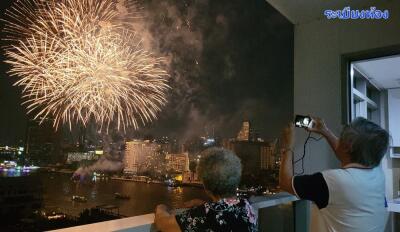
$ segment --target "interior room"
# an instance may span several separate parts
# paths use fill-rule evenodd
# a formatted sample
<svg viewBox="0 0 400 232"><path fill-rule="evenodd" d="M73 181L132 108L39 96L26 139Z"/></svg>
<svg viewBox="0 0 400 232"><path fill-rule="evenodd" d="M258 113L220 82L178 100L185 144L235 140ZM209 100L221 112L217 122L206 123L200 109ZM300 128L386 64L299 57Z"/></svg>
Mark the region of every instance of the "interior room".
<svg viewBox="0 0 400 232"><path fill-rule="evenodd" d="M386 187L387 195L389 198L389 209L393 212L399 212L398 200L399 196L399 165L400 127L400 119L399 115L400 103L400 80L399 76L400 70L400 55L393 55L395 56L383 57L366 60L355 61L351 63L350 79L351 85L351 117L365 117L387 128L391 136L391 144L387 155L382 165L386 175L386 179L387 183Z"/></svg>

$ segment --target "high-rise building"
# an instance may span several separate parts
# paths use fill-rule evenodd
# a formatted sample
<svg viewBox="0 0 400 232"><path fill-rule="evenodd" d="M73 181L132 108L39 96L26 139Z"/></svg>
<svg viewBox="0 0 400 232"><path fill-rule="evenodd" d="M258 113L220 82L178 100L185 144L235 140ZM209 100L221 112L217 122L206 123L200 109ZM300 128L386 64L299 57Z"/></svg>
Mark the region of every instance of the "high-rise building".
<svg viewBox="0 0 400 232"><path fill-rule="evenodd" d="M277 175L279 168L279 157L275 151L275 147L276 141L268 142L258 137L257 133L251 128L250 122L244 121L241 129L236 139L224 139L221 144L226 149L233 151L241 160L243 170L242 179L244 183L250 186L260 184L267 186L274 186L277 182Z"/></svg>
<svg viewBox="0 0 400 232"><path fill-rule="evenodd" d="M160 149L160 145L152 142L148 140L135 140L126 142L126 147L124 159L124 173L131 173L135 174L139 172L143 172L149 169L149 161L153 159L157 154L158 150Z"/></svg>
<svg viewBox="0 0 400 232"><path fill-rule="evenodd" d="M29 121L27 129L26 146L25 150L26 152L25 158L29 163L33 163L37 165L43 165L52 164L60 162L63 162L64 158L61 149L61 141L62 135L60 129L56 131L53 126L53 120L49 119L45 119L41 122L37 120L33 120Z"/></svg>
<svg viewBox="0 0 400 232"><path fill-rule="evenodd" d="M90 161L94 161L99 159L100 157L101 156L94 151L89 151L87 152L68 152L67 155L67 162L65 163L69 164L77 162L80 162L85 160Z"/></svg>
<svg viewBox="0 0 400 232"><path fill-rule="evenodd" d="M275 188L278 181L279 160L279 156L276 155L274 143L267 142L249 141L241 141L231 140L227 141L223 144L224 148L231 150L240 158L242 165L242 178L243 184L248 186L252 186L261 185L270 188Z"/></svg>
<svg viewBox="0 0 400 232"><path fill-rule="evenodd" d="M261 146L260 149L260 168L264 170L273 170L277 168L278 157L276 156L275 151L275 143L269 143L271 144Z"/></svg>
<svg viewBox="0 0 400 232"><path fill-rule="evenodd" d="M250 122L248 121L244 121L242 124L241 130L239 132L237 136L237 141L249 141L250 139Z"/></svg>
<svg viewBox="0 0 400 232"><path fill-rule="evenodd" d="M259 133L255 130L252 127L250 122L248 121L244 121L242 124L242 126L236 138L236 141L251 141L264 142L264 140L259 137Z"/></svg>
<svg viewBox="0 0 400 232"><path fill-rule="evenodd" d="M0 160L19 160L19 159L22 155L24 151L24 149L23 147L19 147L5 146L1 146L0 144Z"/></svg>
<svg viewBox="0 0 400 232"><path fill-rule="evenodd" d="M233 140L229 140L222 144L225 149L232 150L235 154L241 158L242 163L244 171L248 170L249 172L254 171L258 169L270 170L274 168L275 159L275 152L274 154L275 149L273 143L264 142L238 141Z"/></svg>
<svg viewBox="0 0 400 232"><path fill-rule="evenodd" d="M189 156L188 152L183 152L185 153L177 154L167 154L165 160L166 158L166 168L168 171L172 170L172 171L181 173L188 172L189 170Z"/></svg>
<svg viewBox="0 0 400 232"><path fill-rule="evenodd" d="M160 145L162 150L167 153L179 153L181 149L181 147L176 139L170 138L166 136L160 138L154 141Z"/></svg>

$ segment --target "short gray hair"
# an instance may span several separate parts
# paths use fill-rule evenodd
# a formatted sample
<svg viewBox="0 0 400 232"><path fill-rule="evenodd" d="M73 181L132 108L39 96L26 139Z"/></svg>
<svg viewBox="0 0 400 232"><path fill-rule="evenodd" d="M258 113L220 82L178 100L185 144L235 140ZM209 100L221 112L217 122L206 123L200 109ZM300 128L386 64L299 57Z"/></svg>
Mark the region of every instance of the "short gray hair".
<svg viewBox="0 0 400 232"><path fill-rule="evenodd" d="M389 144L389 135L387 131L383 129L378 125L364 118L358 117L347 126L343 129L340 140L341 142L345 142L349 144L351 148L350 154L351 162L358 163L370 167L375 167L379 165L383 157L387 151Z"/></svg>
<svg viewBox="0 0 400 232"><path fill-rule="evenodd" d="M198 175L204 186L206 190L210 191L214 195L222 197L228 197L234 195L240 183L242 170L241 160L231 151L223 148L218 148L214 147L206 150L201 153L201 158L197 168Z"/></svg>

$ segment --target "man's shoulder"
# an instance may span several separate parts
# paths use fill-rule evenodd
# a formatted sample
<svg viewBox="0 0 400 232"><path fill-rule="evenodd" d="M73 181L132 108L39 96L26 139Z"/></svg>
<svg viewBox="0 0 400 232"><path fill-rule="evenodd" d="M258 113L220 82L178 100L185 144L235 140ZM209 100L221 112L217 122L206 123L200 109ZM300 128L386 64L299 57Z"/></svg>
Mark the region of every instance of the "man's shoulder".
<svg viewBox="0 0 400 232"><path fill-rule="evenodd" d="M343 168L331 169L325 170L321 172L324 177L324 178L328 178L332 176L336 178L340 177L344 177L346 178L349 176L360 176L375 175L373 176L379 175L383 175L382 167L377 167L369 169L357 168Z"/></svg>
<svg viewBox="0 0 400 232"><path fill-rule="evenodd" d="M337 168L333 169L328 169L320 172L324 175L324 174L329 175L340 174L344 172L345 170L340 168Z"/></svg>
<svg viewBox="0 0 400 232"><path fill-rule="evenodd" d="M348 179L346 178L350 175L352 175L350 171L349 173L349 170L338 168L336 169L330 169L322 171L321 173L325 180L339 180L343 178L344 179Z"/></svg>
<svg viewBox="0 0 400 232"><path fill-rule="evenodd" d="M337 169L331 169L323 171L321 173L326 182L328 186L337 185L343 185L348 182L352 180L354 175L351 170L343 169L339 168Z"/></svg>
<svg viewBox="0 0 400 232"><path fill-rule="evenodd" d="M384 175L380 167L376 167L378 168L369 169L351 168L326 170L321 172L330 190L335 189L335 190L342 189L351 189L355 186L363 187L372 185L376 186L384 185L385 180L384 179Z"/></svg>

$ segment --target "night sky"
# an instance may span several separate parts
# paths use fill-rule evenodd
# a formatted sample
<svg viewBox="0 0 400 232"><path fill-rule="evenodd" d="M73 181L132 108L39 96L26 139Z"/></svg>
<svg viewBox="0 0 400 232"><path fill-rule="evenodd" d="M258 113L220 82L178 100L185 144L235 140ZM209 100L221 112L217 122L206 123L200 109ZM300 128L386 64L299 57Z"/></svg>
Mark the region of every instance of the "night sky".
<svg viewBox="0 0 400 232"><path fill-rule="evenodd" d="M220 0L216 1L198 0L143 0L139 3L144 7L142 25L144 42L156 53L168 58L171 90L168 97L169 103L159 115L159 120L138 131L127 131L127 137L135 137L147 135L158 136L172 136L183 139L204 135L206 132L227 138L236 136L243 120L250 120L262 137L269 138L276 137L285 124L292 119L293 111L293 25L264 0ZM20 89L12 86L16 79L8 76L6 72L9 68L4 62L4 56L2 51L0 62L0 144L12 144L24 138L27 117L21 103ZM13 0L1 0L0 4L1 18Z"/></svg>

